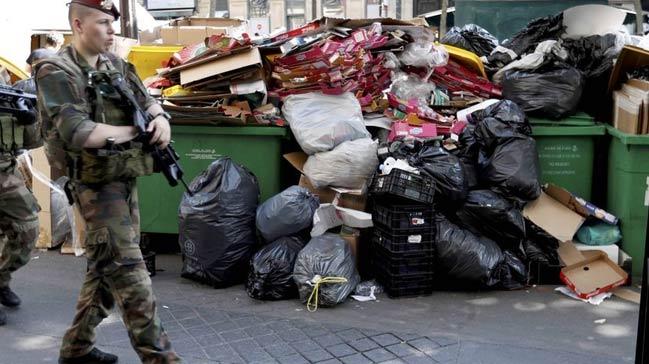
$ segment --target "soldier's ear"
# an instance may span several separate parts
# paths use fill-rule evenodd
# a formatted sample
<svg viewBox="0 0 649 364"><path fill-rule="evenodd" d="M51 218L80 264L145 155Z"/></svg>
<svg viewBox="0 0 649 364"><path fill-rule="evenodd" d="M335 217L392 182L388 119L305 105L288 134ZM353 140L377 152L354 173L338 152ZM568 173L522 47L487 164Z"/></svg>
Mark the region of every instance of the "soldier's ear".
<svg viewBox="0 0 649 364"><path fill-rule="evenodd" d="M82 20L78 18L73 18L71 24L73 34L78 34L82 33Z"/></svg>

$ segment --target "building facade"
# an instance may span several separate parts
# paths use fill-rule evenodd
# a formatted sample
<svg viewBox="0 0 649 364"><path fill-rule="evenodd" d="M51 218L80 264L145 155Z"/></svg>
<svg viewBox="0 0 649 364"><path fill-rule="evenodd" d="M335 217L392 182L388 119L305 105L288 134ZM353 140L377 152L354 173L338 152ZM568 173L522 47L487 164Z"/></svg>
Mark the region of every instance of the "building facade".
<svg viewBox="0 0 649 364"><path fill-rule="evenodd" d="M350 18L372 18L387 17L399 19L411 19L414 15L414 0L194 0L194 15L201 17L226 17L247 19L260 24L260 27L270 32L279 28L293 29L306 23L311 20L325 16L329 17ZM145 6L151 9L146 0L138 0ZM148 0L151 4L154 0Z"/></svg>

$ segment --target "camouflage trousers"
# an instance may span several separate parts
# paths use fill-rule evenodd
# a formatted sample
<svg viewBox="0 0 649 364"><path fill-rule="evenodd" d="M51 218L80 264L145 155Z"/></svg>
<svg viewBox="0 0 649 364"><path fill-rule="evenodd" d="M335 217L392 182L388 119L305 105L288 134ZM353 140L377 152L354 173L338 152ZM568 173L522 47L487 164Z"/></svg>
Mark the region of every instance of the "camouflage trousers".
<svg viewBox="0 0 649 364"><path fill-rule="evenodd" d="M88 269L80 294L73 323L64 336L61 351L61 357L72 358L87 354L95 345L95 329L103 319L107 317L116 304L119 308L133 347L143 363L150 364L180 363L180 360L173 350L159 318L152 289L152 284L145 265L139 245L139 216L136 183L113 182L105 185L91 187L77 184L73 188L73 194L86 224L86 254L88 262Z"/></svg>
<svg viewBox="0 0 649 364"><path fill-rule="evenodd" d="M0 159L0 288L8 286L11 278L11 273L22 267L29 261L31 252L34 247L39 235L38 213L39 209L38 203L31 192L25 185L24 179L16 167L14 162Z"/></svg>

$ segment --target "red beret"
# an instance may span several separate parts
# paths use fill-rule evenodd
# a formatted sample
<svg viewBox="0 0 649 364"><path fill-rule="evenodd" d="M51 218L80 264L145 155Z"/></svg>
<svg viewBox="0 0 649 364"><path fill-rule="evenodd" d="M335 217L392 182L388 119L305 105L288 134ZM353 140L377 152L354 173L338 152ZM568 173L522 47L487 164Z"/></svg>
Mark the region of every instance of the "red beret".
<svg viewBox="0 0 649 364"><path fill-rule="evenodd" d="M115 20L119 20L120 14L112 0L73 0L69 3L74 3L78 4L97 9L103 12L114 16Z"/></svg>

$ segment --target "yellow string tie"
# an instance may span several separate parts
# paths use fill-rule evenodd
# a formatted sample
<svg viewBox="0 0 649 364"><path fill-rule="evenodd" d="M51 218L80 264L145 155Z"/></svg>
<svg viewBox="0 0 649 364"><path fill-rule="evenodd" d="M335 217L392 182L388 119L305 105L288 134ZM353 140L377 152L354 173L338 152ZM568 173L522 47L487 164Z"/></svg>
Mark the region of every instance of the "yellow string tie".
<svg viewBox="0 0 649 364"><path fill-rule="evenodd" d="M313 284L313 290L307 301L307 310L310 312L315 312L318 308L318 304L319 288L321 284L340 284L348 282L347 278L343 277L321 277L320 275L316 275L311 281L310 283Z"/></svg>

